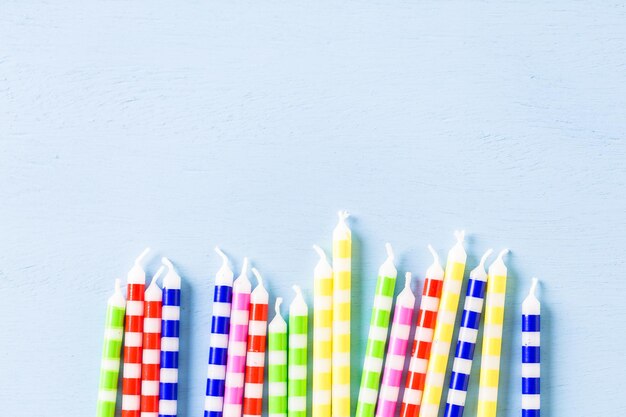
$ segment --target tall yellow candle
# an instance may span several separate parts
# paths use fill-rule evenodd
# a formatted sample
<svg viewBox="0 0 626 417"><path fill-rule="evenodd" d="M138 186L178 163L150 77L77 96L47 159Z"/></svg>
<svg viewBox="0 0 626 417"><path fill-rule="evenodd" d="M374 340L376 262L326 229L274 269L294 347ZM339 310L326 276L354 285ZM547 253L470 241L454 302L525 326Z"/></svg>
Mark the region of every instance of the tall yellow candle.
<svg viewBox="0 0 626 417"><path fill-rule="evenodd" d="M345 221L348 216L347 211L339 211L339 221L333 232L333 305L332 360L332 417L350 417L350 351L351 297L351 232Z"/></svg>
<svg viewBox="0 0 626 417"><path fill-rule="evenodd" d="M485 307L485 315L481 365L479 385L477 417L496 417L498 393L500 362L503 326L507 275L507 268L502 259L509 249L503 249L490 267L488 271L488 280Z"/></svg>
<svg viewBox="0 0 626 417"><path fill-rule="evenodd" d="M332 358L332 335L333 319L332 315L333 283L333 271L323 250L319 246L313 245L320 258L314 270L314 298L313 343L313 360L312 415L316 417L331 417L332 378L331 366Z"/></svg>
<svg viewBox="0 0 626 417"><path fill-rule="evenodd" d="M458 242L449 251L446 265L441 299L431 349L431 355L428 366L419 417L437 417L441 400L447 366L463 280L467 256L463 246L464 232L454 232Z"/></svg>

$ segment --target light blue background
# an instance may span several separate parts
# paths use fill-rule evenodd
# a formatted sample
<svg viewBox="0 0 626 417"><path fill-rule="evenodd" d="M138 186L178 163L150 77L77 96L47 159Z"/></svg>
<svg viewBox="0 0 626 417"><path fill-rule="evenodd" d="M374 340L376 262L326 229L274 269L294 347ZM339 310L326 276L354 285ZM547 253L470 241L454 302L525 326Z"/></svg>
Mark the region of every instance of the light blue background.
<svg viewBox="0 0 626 417"><path fill-rule="evenodd" d="M156 250L146 269L154 274L161 254L172 258L184 278L180 416L198 416L202 411L213 273L220 267L212 248L219 243L239 267L245 255L264 273L272 295L292 298L291 284L301 284L310 298L312 268L318 259L310 244L317 243L328 249L338 209L348 208L355 240L353 393L355 400L377 267L384 260L384 242L390 241L397 251L399 270L417 274L419 291L430 259L425 245L430 242L444 255L453 243L454 228L468 230L469 270L487 247L511 249L499 417L519 416L519 309L533 275L540 277L543 308L543 416L624 415L625 349L626 141L626 9L617 2L387 1L132 1L7 1L3 2L0 14L0 315L3 319L0 353L0 414L13 417L48 416L85 417L94 413L105 304L115 277L124 277L135 256L148 244ZM475 383L468 404L468 415L475 415Z"/></svg>

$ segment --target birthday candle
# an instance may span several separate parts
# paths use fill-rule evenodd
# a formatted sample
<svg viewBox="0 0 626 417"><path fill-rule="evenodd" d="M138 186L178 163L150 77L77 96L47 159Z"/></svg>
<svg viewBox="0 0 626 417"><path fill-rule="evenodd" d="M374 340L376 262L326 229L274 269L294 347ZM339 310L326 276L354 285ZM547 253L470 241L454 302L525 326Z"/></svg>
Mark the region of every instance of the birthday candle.
<svg viewBox="0 0 626 417"><path fill-rule="evenodd" d="M477 417L495 417L497 413L497 403L500 362L504 315L507 273L507 269L501 257L509 251L505 248L489 268L489 273L485 306L485 315L480 376L479 385Z"/></svg>
<svg viewBox="0 0 626 417"><path fill-rule="evenodd" d="M333 314L332 359L332 417L350 417L350 360L351 302L351 232L345 221L348 216L347 211L340 211L338 224L333 232Z"/></svg>
<svg viewBox="0 0 626 417"><path fill-rule="evenodd" d="M100 377L96 417L114 417L117 395L118 380L120 365L120 361L124 324L126 302L123 296L120 286L120 279L115 279L115 292L108 300L106 313L104 339L103 350L101 364Z"/></svg>
<svg viewBox="0 0 626 417"><path fill-rule="evenodd" d="M391 245L387 242L386 247L388 257L379 269L367 343L359 393L356 410L356 417L374 417L378 395L390 319L397 272L393 262L394 256Z"/></svg>
<svg viewBox="0 0 626 417"><path fill-rule="evenodd" d="M401 417L418 417L431 347L443 283L444 271L440 264L438 256L431 245L427 245L434 259L432 265L427 269L416 327L409 366L401 408Z"/></svg>
<svg viewBox="0 0 626 417"><path fill-rule="evenodd" d="M529 294L522 304L522 417L540 417L540 307L540 303L535 296L535 292L538 280L533 278Z"/></svg>
<svg viewBox="0 0 626 417"><path fill-rule="evenodd" d="M332 268L328 262L324 252L319 246L313 245L320 257L314 271L314 302L313 325L313 358L312 415L319 417L331 417L332 376L331 370L332 352L332 305L333 277Z"/></svg>
<svg viewBox="0 0 626 417"><path fill-rule="evenodd" d="M160 364L159 405L159 417L177 417L178 371L179 356L180 316L181 279L175 270L169 258L163 257L161 262L168 267L168 271L163 280L162 303L161 341Z"/></svg>
<svg viewBox="0 0 626 417"><path fill-rule="evenodd" d="M307 405L307 366L308 326L308 307L304 300L300 287L294 284L293 288L297 295L292 302L289 309L288 363L288 417L306 417Z"/></svg>
<svg viewBox="0 0 626 417"><path fill-rule="evenodd" d="M280 306L282 302L282 297L277 297L275 307L275 316L268 326L268 413L269 417L287 417L287 324L280 314Z"/></svg>
<svg viewBox="0 0 626 417"><path fill-rule="evenodd" d="M404 367L408 344L412 318L415 302L415 297L410 288L411 277L411 273L407 271L406 276L405 287L397 297L385 365L377 408L376 417L393 417L395 414L401 381L402 372Z"/></svg>
<svg viewBox="0 0 626 417"><path fill-rule="evenodd" d="M269 298L268 293L264 287L261 274L253 267L252 270L258 281L258 286L252 291L250 299L249 327L247 348L243 410L243 417L258 417L262 415L262 405L265 359L268 310L268 304Z"/></svg>
<svg viewBox="0 0 626 417"><path fill-rule="evenodd" d="M248 333L248 327L250 304L251 284L247 276L248 259L244 257L244 263L240 276L233 282L233 291L231 317L228 350L225 385L224 405L223 412L228 417L240 417L242 412L247 343Z"/></svg>
<svg viewBox="0 0 626 417"><path fill-rule="evenodd" d="M161 330L162 300L162 290L158 287L157 280L163 271L165 266L161 266L153 278L145 292L144 309L144 323L142 365L141 415L141 417L157 417L159 410L159 390L160 368Z"/></svg>
<svg viewBox="0 0 626 417"><path fill-rule="evenodd" d="M142 268L140 262L150 250L146 248L135 261L134 265L129 272L127 278L127 298L124 343L124 362L122 386L122 417L139 417L141 408L141 379L142 375L141 368L142 360L143 326L145 281L145 272Z"/></svg>
<svg viewBox="0 0 626 417"><path fill-rule="evenodd" d="M216 276L213 303L213 312L211 324L211 334L209 352L204 417L222 417L225 382L225 378L230 320L232 296L233 273L228 264L228 257L216 246L215 251L223 258L223 263Z"/></svg>
<svg viewBox="0 0 626 417"><path fill-rule="evenodd" d="M437 417L443 389L444 381L452 338L462 285L467 255L463 247L464 232L455 232L457 242L449 252L445 270L445 274L441 299L431 349L431 355L428 365L423 395L420 410L420 417Z"/></svg>
<svg viewBox="0 0 626 417"><path fill-rule="evenodd" d="M484 264L488 256L493 252L490 248L483 256L478 266L470 272L466 293L463 311L450 381L444 417L462 417L464 409L469 382L476 340L478 334L480 319L482 313L487 281L487 275Z"/></svg>

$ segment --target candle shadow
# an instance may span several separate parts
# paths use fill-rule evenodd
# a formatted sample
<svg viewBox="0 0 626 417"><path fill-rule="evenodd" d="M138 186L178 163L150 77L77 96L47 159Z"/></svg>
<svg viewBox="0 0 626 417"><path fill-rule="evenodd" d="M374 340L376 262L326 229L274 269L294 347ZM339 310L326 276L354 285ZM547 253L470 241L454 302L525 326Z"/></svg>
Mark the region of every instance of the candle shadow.
<svg viewBox="0 0 626 417"><path fill-rule="evenodd" d="M549 306L548 298L546 294L548 291L540 291L539 297L541 304L541 316L540 321L541 341L540 356L541 372L540 376L541 414L545 417L549 417L553 415L552 410L551 382L552 380L553 344L550 342L553 328L552 321L552 312ZM539 286L541 290L546 282L540 281Z"/></svg>
<svg viewBox="0 0 626 417"><path fill-rule="evenodd" d="M188 410L190 394L190 360L193 356L193 347L195 344L193 340L192 323L192 313L194 310L194 296L189 282L181 270L179 269L181 276L181 293L180 324L179 369L178 394L178 415L184 416L189 415Z"/></svg>

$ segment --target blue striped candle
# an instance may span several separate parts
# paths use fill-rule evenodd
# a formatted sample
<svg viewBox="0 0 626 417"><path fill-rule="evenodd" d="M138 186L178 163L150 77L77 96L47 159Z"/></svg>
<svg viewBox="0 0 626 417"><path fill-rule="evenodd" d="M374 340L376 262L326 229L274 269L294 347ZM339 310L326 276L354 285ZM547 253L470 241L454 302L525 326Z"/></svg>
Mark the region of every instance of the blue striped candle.
<svg viewBox="0 0 626 417"><path fill-rule="evenodd" d="M160 365L159 406L159 417L177 417L178 370L179 356L180 307L181 279L175 270L169 258L163 257L161 262L168 267L168 271L163 280L162 302L161 342Z"/></svg>
<svg viewBox="0 0 626 417"><path fill-rule="evenodd" d="M540 303L535 296L535 292L538 280L533 278L529 294L522 304L522 417L540 417Z"/></svg>
<svg viewBox="0 0 626 417"><path fill-rule="evenodd" d="M216 246L215 251L223 258L223 263L216 276L213 303L213 313L211 323L211 332L209 350L204 417L222 417L223 411L223 403L225 388L225 377L227 358L228 338L230 326L230 317L232 298L233 273L228 264L228 257Z"/></svg>
<svg viewBox="0 0 626 417"><path fill-rule="evenodd" d="M488 256L493 252L491 248L484 253L479 264L470 274L467 287L463 313L460 326L450 381L444 417L459 417L463 415L475 347L484 301L487 284L487 275L484 265Z"/></svg>

